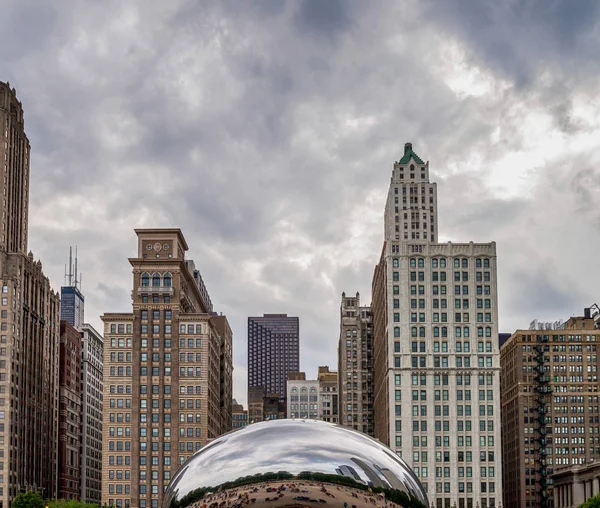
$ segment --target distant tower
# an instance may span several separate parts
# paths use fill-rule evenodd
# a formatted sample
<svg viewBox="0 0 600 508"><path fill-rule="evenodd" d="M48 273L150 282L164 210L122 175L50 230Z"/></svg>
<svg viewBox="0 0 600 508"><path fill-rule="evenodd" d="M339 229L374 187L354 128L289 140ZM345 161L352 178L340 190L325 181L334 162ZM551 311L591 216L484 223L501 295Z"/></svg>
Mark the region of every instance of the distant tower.
<svg viewBox="0 0 600 508"><path fill-rule="evenodd" d="M84 320L84 297L80 290L81 282L81 274L78 281L77 266L78 261L77 254L77 247L75 247L75 257L73 265L72 246L70 249L68 271L65 266L65 286L61 287L61 320L66 321L79 331L81 331Z"/></svg>

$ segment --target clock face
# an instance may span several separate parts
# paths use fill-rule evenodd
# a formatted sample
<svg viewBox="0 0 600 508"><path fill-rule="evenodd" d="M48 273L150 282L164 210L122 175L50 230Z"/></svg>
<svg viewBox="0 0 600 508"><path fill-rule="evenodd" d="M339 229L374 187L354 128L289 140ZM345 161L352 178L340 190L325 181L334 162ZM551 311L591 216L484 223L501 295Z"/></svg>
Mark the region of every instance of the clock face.
<svg viewBox="0 0 600 508"><path fill-rule="evenodd" d="M156 242L154 245L154 249L157 253L158 252L162 249L162 246L160 242Z"/></svg>

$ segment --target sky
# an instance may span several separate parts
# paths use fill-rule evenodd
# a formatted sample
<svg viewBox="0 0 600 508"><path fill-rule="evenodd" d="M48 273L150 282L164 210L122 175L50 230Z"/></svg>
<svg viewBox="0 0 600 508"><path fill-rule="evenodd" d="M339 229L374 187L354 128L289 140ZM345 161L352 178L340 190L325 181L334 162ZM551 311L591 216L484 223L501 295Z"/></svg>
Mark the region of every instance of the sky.
<svg viewBox="0 0 600 508"><path fill-rule="evenodd" d="M319 364L336 368L341 293L360 292L362 304L370 303L371 278L383 243L383 214L393 163L401 157L405 141L430 165L431 179L438 182L439 241L497 241L500 331L527 328L533 318L550 321L581 315L584 307L600 301L600 58L600 3L594 0L369 1L331 0L266 1L112 0L99 1L3 0L0 21L0 79L14 86L25 110L25 124L32 148L29 246L56 289L62 284L70 245L77 245L86 301L86 320L101 330L101 313L131 311L132 270L127 258L136 255L135 227L180 227L217 310L226 314L234 332L234 397L246 402L246 317L278 312L300 317L301 369L314 378Z"/></svg>

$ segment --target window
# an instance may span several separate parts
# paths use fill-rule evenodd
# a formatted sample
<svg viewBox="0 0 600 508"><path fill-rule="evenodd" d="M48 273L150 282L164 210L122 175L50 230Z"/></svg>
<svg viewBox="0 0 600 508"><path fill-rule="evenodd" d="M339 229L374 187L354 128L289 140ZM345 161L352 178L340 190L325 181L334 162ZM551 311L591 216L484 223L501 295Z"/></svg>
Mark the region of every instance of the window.
<svg viewBox="0 0 600 508"><path fill-rule="evenodd" d="M152 286L154 287L158 287L161 285L161 281L160 276L158 273L154 273L152 276Z"/></svg>
<svg viewBox="0 0 600 508"><path fill-rule="evenodd" d="M172 285L172 278L171 273L168 272L164 274L163 279L163 286L167 287L171 287Z"/></svg>
<svg viewBox="0 0 600 508"><path fill-rule="evenodd" d="M144 287L148 287L149 285L149 279L150 281L149 274L147 273L143 273L141 276L141 286Z"/></svg>

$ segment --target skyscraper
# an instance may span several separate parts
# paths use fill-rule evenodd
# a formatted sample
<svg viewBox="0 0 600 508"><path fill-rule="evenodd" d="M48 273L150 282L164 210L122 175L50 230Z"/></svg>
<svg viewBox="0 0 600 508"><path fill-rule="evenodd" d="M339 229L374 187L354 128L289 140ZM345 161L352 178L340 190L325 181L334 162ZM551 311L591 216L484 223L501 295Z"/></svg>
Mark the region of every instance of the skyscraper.
<svg viewBox="0 0 600 508"><path fill-rule="evenodd" d="M410 464L423 483L435 507L488 508L498 505L502 499L502 482L500 428L498 324L495 243L438 244L437 187L429 178L429 163L424 162L407 142L402 158L394 163L385 211L384 240L381 257L373 276L374 375L375 436L390 446Z"/></svg>
<svg viewBox="0 0 600 508"><path fill-rule="evenodd" d="M133 269L133 313L107 313L102 316L105 328L104 361L104 398L102 492L102 503L122 508L158 508L162 503L163 490L176 470L198 449L231 428L231 338L231 331L225 317L215 315L207 291L192 261L184 259L188 247L180 229L137 229L138 251L137 257L129 259Z"/></svg>
<svg viewBox="0 0 600 508"><path fill-rule="evenodd" d="M277 393L283 402L286 397L286 382L288 372L299 372L299 317L289 317L285 314L265 314L261 317L248 317L248 387L262 387L265 395Z"/></svg>
<svg viewBox="0 0 600 508"><path fill-rule="evenodd" d="M78 281L77 264L77 250L75 254L75 262L73 268L72 253L72 249L70 249L68 272L65 273L66 281L66 285L61 288L61 320L67 321L70 325L74 327L78 330L81 330L84 320L84 297L80 290L80 278Z"/></svg>
<svg viewBox="0 0 600 508"><path fill-rule="evenodd" d="M30 145L25 132L23 109L14 89L0 81L0 170L3 174L2 218L0 236L0 284L1 288L0 343L0 397L3 403L0 413L0 453L3 458L1 462L0 506L8 506L18 493L28 490L37 490L46 498L56 497L58 452L59 328L59 296L52 289L39 261L35 261L32 253L27 253Z"/></svg>
<svg viewBox="0 0 600 508"><path fill-rule="evenodd" d="M365 306L360 306L360 293L350 297L342 293L342 297L340 309L340 335L338 347L339 395L339 420L340 424L359 430L372 436L374 432L373 405L373 337L371 307Z"/></svg>
<svg viewBox="0 0 600 508"><path fill-rule="evenodd" d="M598 380L600 341L600 320L595 323L589 308L585 308L583 316L573 317L556 329L540 329L518 330L503 345L501 351L501 367L503 374L501 382L504 500L504 508L522 508L558 506L551 475L562 469L600 461L600 422Z"/></svg>

